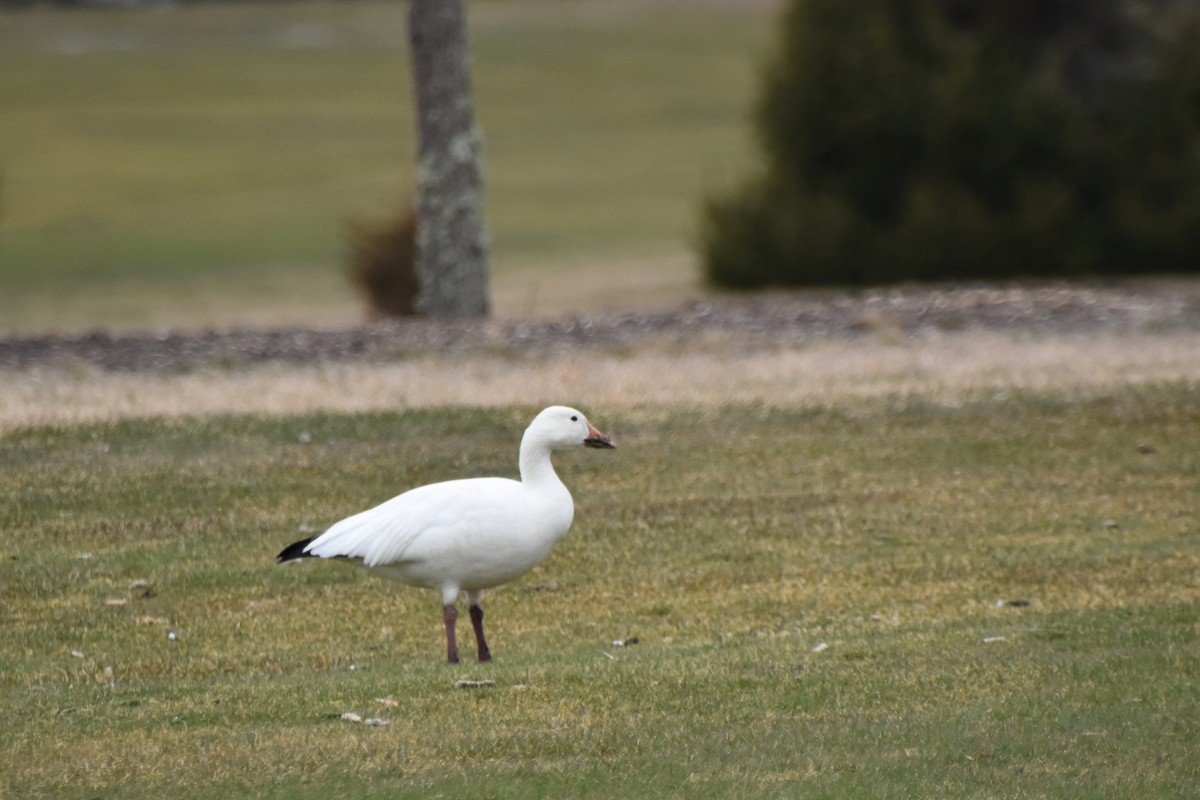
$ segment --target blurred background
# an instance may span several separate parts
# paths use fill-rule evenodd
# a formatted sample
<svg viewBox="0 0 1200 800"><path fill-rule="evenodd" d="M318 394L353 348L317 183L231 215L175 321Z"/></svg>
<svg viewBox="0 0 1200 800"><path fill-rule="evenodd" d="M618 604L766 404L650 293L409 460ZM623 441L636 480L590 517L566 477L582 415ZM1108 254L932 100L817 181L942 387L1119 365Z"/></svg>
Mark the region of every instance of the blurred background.
<svg viewBox="0 0 1200 800"><path fill-rule="evenodd" d="M945 282L1104 278L1200 272L1200 3L1195 0L903 0L468 0L475 111L484 138L485 215L491 238L492 305L497 316L526 318L678 306L713 289ZM370 318L355 263L380 248L412 261L415 128L405 2L56 3L9 0L0 25L0 334L278 326L343 327Z"/></svg>
<svg viewBox="0 0 1200 800"><path fill-rule="evenodd" d="M345 263L355 227L393 218L413 201L415 136L405 3L376 0L297 2L177 3L107 7L45 3L9 5L0 14L0 334L277 325L346 326L364 320L364 303L347 277ZM498 316L546 316L581 311L675 305L701 291L695 246L702 199L732 186L754 162L751 110L782 5L774 0L469 0L476 119L484 134L485 212L490 234L494 310Z"/></svg>

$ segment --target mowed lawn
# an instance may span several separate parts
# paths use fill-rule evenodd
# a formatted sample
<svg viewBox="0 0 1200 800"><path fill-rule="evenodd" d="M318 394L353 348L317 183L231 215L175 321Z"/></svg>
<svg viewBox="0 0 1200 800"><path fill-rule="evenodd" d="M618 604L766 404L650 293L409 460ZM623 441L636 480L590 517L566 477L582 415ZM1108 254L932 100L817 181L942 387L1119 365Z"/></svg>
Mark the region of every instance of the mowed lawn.
<svg viewBox="0 0 1200 800"><path fill-rule="evenodd" d="M413 198L416 141L404 2L229 3L101 11L41 7L0 16L0 333L120 328L357 323L362 306L343 275L350 223L394 215ZM470 25L477 116L485 139L486 214L491 233L497 309L508 314L560 313L663 294L669 303L698 282L691 257L704 196L734 182L748 165L751 146L749 114L771 43L776 2L686 4L624 0L472 0Z"/></svg>
<svg viewBox="0 0 1200 800"><path fill-rule="evenodd" d="M0 796L16 798L774 797L1179 798L1200 788L1200 569L1200 406L1193 383L1084 394L995 394L947 407L912 399L856 401L792 411L759 407L584 409L620 444L617 451L560 453L555 462L577 498L575 529L534 573L486 598L495 662L447 666L436 595L379 581L338 563L273 564L280 547L408 486L440 479L515 472L516 445L532 408L270 418L224 417L14 431L0 438L0 727ZM378 727L340 718L346 712L387 722Z"/></svg>

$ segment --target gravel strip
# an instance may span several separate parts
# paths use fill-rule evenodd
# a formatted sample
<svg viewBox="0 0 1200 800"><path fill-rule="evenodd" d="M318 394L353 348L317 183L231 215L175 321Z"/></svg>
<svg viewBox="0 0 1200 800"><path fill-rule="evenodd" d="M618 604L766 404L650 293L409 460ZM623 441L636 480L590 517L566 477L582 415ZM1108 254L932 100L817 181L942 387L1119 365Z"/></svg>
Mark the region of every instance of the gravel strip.
<svg viewBox="0 0 1200 800"><path fill-rule="evenodd" d="M391 321L346 330L245 330L127 334L42 335L0 338L0 370L83 364L112 373L183 372L205 368L332 363L392 363L423 354L532 353L587 348L625 348L647 341L686 343L713 333L751 348L769 343L791 345L818 339L847 339L884 334L904 337L934 332L1010 333L1035 336L1069 333L1143 333L1200 330L1200 280L1182 279L1106 285L1071 284L911 287L857 291L811 291L714 298L672 312L584 315L553 321L490 320L452 321L414 319Z"/></svg>

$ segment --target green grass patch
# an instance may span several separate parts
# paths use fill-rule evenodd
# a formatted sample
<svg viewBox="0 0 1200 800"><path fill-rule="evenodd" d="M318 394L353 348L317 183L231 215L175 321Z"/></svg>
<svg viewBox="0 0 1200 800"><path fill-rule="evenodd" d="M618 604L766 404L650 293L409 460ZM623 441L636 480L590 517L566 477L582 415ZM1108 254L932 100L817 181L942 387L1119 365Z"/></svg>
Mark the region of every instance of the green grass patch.
<svg viewBox="0 0 1200 800"><path fill-rule="evenodd" d="M349 3L236 3L108 12L43 8L3 14L0 39L0 260L0 330L196 324L288 316L292 322L329 317L332 303L353 320L358 306L341 273L349 219L394 213L413 192L415 140L404 3L370 1ZM485 136L486 206L497 278L533 264L550 273L568 264L680 254L688 249L704 191L728 183L750 152L747 116L761 55L768 45L773 14L760 6L698 10L667 4L521 1L472 4L473 75L478 117ZM217 296L196 307L197 286Z"/></svg>
<svg viewBox="0 0 1200 800"><path fill-rule="evenodd" d="M556 464L577 498L576 527L536 571L486 598L495 663L445 666L438 598L331 562L274 566L273 553L301 535L422 481L513 472L517 437L534 409L456 410L273 419L239 417L24 430L0 437L0 727L0 793L14 797L713 797L1180 797L1200 784L1200 544L1194 507L1200 488L1200 410L1194 386L1173 384L1083 398L1016 394L948 407L908 400L799 411L735 407L701 412L650 408L590 414L620 442L617 452L562 452ZM389 720L379 729L339 719L346 711ZM481 689L454 688L462 678L494 681Z"/></svg>

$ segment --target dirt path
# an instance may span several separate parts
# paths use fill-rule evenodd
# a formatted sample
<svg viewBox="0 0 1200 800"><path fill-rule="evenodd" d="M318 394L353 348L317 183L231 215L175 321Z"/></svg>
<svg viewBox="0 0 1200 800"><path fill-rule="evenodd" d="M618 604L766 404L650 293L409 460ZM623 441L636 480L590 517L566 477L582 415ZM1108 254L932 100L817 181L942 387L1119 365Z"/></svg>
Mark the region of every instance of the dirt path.
<svg viewBox="0 0 1200 800"><path fill-rule="evenodd" d="M1113 287L960 288L790 294L713 302L667 313L578 317L553 322L405 323L342 331L251 331L153 336L46 337L0 340L0 430L43 424L228 412L286 414L318 410L357 411L428 406L570 403L592 408L671 404L700 406L736 402L801 405L892 394L917 395L949 402L982 391L1014 388L1096 390L1120 384L1200 380L1200 281Z"/></svg>

